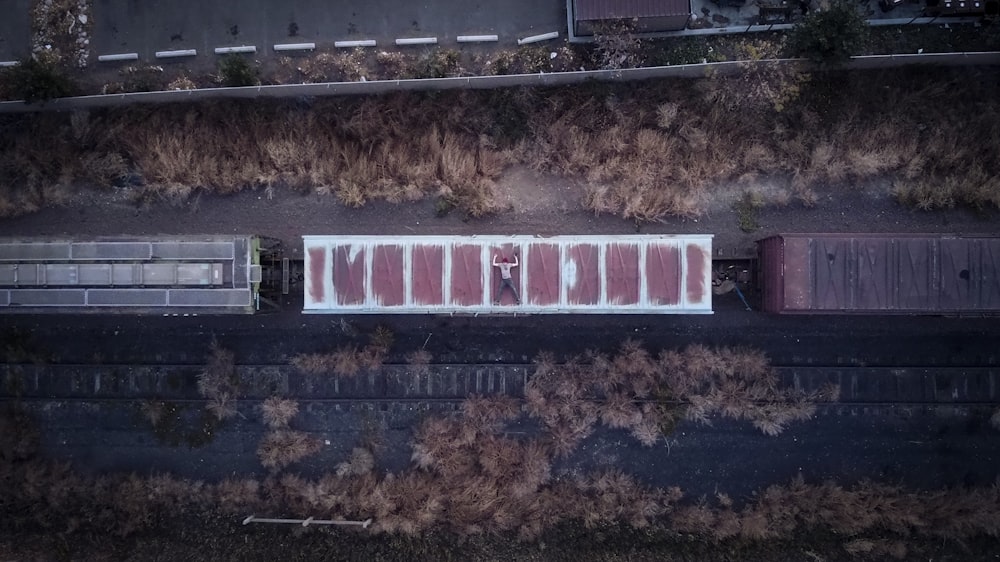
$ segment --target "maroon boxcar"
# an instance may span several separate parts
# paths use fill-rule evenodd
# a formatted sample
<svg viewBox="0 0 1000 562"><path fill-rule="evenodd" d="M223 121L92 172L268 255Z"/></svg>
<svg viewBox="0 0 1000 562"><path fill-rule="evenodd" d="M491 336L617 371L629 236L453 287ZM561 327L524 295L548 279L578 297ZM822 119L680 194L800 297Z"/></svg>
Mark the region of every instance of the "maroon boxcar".
<svg viewBox="0 0 1000 562"><path fill-rule="evenodd" d="M995 235L885 234L783 234L758 241L758 248L764 311L785 314L1000 314L1000 237Z"/></svg>

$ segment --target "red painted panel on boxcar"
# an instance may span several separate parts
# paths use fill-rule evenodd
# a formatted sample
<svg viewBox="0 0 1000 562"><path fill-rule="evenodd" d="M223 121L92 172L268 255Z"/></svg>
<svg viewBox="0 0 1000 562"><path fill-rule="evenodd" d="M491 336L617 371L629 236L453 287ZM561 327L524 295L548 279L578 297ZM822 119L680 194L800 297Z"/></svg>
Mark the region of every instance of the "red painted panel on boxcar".
<svg viewBox="0 0 1000 562"><path fill-rule="evenodd" d="M489 247L490 287L488 287L490 302L498 302L502 304L515 304L514 294L508 290L503 291L503 295L498 300L498 289L501 277L500 268L492 265L495 260L498 264L506 257L510 263L518 262L518 266L511 269L511 281L520 296L522 292L522 284L521 280L523 267L522 256L519 255L519 247L512 244L503 244Z"/></svg>
<svg viewBox="0 0 1000 562"><path fill-rule="evenodd" d="M444 305L443 286L444 250L442 246L436 245L414 245L412 251L412 257L411 278L413 303L417 305Z"/></svg>
<svg viewBox="0 0 1000 562"><path fill-rule="evenodd" d="M693 244L688 244L686 249L687 265L687 278L686 283L687 297L688 303L701 303L706 297L707 288L705 283L707 263L705 254L700 246Z"/></svg>
<svg viewBox="0 0 1000 562"><path fill-rule="evenodd" d="M681 272L680 253L678 248L673 245L650 244L647 251L646 266L646 280L650 306L677 305L680 298ZM700 249L693 247L700 263L702 261ZM703 264L699 266L699 275L704 275ZM688 249L689 263L691 259L691 245ZM700 298L693 302L700 302ZM689 283L691 273L689 271Z"/></svg>
<svg viewBox="0 0 1000 562"><path fill-rule="evenodd" d="M333 283L337 305L359 305L364 303L366 274L365 267L365 247L358 245L336 246L333 251Z"/></svg>
<svg viewBox="0 0 1000 562"><path fill-rule="evenodd" d="M599 246L592 244L567 245L565 262L563 272L564 281L567 285L567 300L569 305L597 305L600 301L601 283L599 257Z"/></svg>
<svg viewBox="0 0 1000 562"><path fill-rule="evenodd" d="M372 275L371 282L374 297L379 306L398 306L404 304L405 298L403 247L396 245L376 245L373 251Z"/></svg>
<svg viewBox="0 0 1000 562"><path fill-rule="evenodd" d="M558 245L552 244L536 243L529 246L526 262L529 277L526 281L525 294L524 298L526 303L542 306L558 305L560 299L561 277L562 264Z"/></svg>
<svg viewBox="0 0 1000 562"><path fill-rule="evenodd" d="M326 251L326 247L310 247L308 251L309 252L310 266L309 276L310 282L310 296L314 302L318 303L324 301L324 289L327 269L325 263Z"/></svg>
<svg viewBox="0 0 1000 562"><path fill-rule="evenodd" d="M461 244L453 246L451 250L452 260L452 270L450 283L451 293L451 305L469 306L482 304L483 298L483 269L485 265L481 260L482 248L478 245Z"/></svg>
<svg viewBox="0 0 1000 562"><path fill-rule="evenodd" d="M639 246L635 243L612 243L607 246L606 263L607 285L607 292L608 304L620 306L637 304L639 299Z"/></svg>

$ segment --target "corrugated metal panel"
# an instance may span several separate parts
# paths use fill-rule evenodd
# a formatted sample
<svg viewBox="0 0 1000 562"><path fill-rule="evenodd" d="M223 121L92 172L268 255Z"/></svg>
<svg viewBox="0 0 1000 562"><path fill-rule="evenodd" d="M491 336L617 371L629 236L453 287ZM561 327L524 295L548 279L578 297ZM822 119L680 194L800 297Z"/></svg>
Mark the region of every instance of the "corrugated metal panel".
<svg viewBox="0 0 1000 562"><path fill-rule="evenodd" d="M305 312L338 313L498 313L520 312L543 313L711 313L711 236L636 236L490 237L453 237L305 236ZM502 256L518 260L511 279L523 302L517 306L509 289L499 293L500 270L491 264Z"/></svg>
<svg viewBox="0 0 1000 562"><path fill-rule="evenodd" d="M54 242L12 241L0 243L0 261L30 261L53 260L70 260L70 244L65 242Z"/></svg>
<svg viewBox="0 0 1000 562"><path fill-rule="evenodd" d="M574 0L574 18L578 21L584 21L654 17L685 15L690 14L690 5L689 0Z"/></svg>
<svg viewBox="0 0 1000 562"><path fill-rule="evenodd" d="M152 245L147 242L83 242L72 244L71 249L72 260L100 260L104 261L115 260L149 260L152 256Z"/></svg>
<svg viewBox="0 0 1000 562"><path fill-rule="evenodd" d="M1000 312L1000 237L932 235L796 234L772 237L759 242L765 311L789 313L925 313Z"/></svg>
<svg viewBox="0 0 1000 562"><path fill-rule="evenodd" d="M11 289L2 292L0 312L88 312L169 313L172 307L200 313L251 313L254 309L254 288L249 276L252 267L254 240L252 236L181 236L164 238L136 237L86 241L44 240L0 240L0 275L0 284Z"/></svg>

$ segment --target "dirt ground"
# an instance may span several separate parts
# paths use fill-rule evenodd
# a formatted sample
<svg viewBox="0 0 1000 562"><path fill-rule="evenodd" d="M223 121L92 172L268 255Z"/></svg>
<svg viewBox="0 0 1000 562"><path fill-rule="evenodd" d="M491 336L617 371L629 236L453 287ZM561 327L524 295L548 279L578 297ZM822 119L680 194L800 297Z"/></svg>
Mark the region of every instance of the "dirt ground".
<svg viewBox="0 0 1000 562"><path fill-rule="evenodd" d="M583 185L567 178L539 173L521 166L510 166L497 183L497 196L510 210L476 220L456 211L438 217L433 199L397 204L370 202L360 208L345 208L333 196L305 195L289 190L250 190L228 196L200 193L179 207L162 202L137 206L127 188L108 191L79 188L62 206L48 208L32 215L0 220L0 236L109 236L131 234L195 234L254 233L282 239L295 256L301 253L301 234L364 234L415 235L522 234L526 235L660 233L688 234L712 233L717 257L741 257L753 254L753 241L776 232L906 232L993 233L1000 230L1000 212L965 209L924 212L903 207L892 198L888 178L861 185L833 186L817 189L818 204L808 208L797 202L775 204L783 197L785 179L777 178L748 188L761 194L765 205L754 212L759 228L750 232L742 230L735 203L748 187L719 186L705 191L715 194L705 207L709 210L698 219L671 218L651 223L638 223L609 215L597 215L582 209Z"/></svg>

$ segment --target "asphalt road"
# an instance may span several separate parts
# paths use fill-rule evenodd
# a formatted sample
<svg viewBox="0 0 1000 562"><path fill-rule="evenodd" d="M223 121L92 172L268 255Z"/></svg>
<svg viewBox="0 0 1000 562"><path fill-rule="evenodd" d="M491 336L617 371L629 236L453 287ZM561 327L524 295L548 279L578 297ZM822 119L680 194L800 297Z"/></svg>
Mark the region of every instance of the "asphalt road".
<svg viewBox="0 0 1000 562"><path fill-rule="evenodd" d="M214 65L214 47L255 45L259 56L274 56L273 44L310 42L332 47L334 41L374 39L380 47L392 45L397 37L438 37L440 43L454 46L458 35L497 34L504 45L516 45L517 38L553 31L566 32L565 1L547 0L541 3L524 0L476 1L452 0L432 2L398 2L383 0L356 2L345 0L292 0L281 2L270 0L252 0L236 3L213 0L176 0L170 1L94 0L94 54L137 52L143 60L153 61L156 51L187 49L197 49L199 62L205 60Z"/></svg>
<svg viewBox="0 0 1000 562"><path fill-rule="evenodd" d="M3 16L0 20L0 61L12 61L20 59L30 54L31 50L30 38L31 34L31 23L30 8L32 4L31 0L9 0L4 3Z"/></svg>

